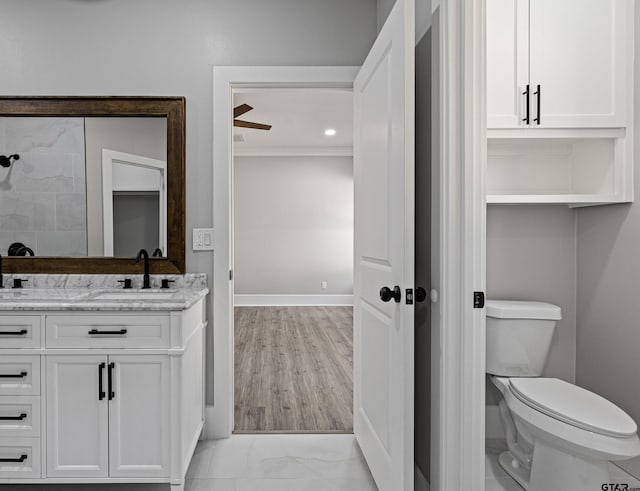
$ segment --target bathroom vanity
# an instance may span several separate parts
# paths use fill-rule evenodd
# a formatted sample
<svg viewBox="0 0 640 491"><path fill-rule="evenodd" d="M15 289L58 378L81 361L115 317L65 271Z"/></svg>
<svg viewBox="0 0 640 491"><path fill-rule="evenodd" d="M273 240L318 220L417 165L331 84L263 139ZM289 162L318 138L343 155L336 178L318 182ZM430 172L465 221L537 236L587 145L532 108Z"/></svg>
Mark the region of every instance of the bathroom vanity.
<svg viewBox="0 0 640 491"><path fill-rule="evenodd" d="M17 290L0 289L0 483L170 483L173 490L182 490L186 472L204 423L204 398L205 300L208 291L205 278L202 284L173 289L129 290L109 288L37 288Z"/></svg>

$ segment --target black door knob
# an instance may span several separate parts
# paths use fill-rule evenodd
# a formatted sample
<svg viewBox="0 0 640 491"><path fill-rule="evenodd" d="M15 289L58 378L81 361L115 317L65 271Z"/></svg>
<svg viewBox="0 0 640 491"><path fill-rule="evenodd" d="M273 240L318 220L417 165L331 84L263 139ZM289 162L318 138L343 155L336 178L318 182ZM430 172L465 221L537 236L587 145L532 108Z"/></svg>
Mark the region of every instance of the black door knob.
<svg viewBox="0 0 640 491"><path fill-rule="evenodd" d="M421 302L422 302L426 299L427 295L426 290L422 287L417 287L415 292L416 302L420 303Z"/></svg>
<svg viewBox="0 0 640 491"><path fill-rule="evenodd" d="M400 287L396 285L392 290L385 286L380 289L380 297L383 302L389 302L393 298L397 304L401 299L401 291Z"/></svg>

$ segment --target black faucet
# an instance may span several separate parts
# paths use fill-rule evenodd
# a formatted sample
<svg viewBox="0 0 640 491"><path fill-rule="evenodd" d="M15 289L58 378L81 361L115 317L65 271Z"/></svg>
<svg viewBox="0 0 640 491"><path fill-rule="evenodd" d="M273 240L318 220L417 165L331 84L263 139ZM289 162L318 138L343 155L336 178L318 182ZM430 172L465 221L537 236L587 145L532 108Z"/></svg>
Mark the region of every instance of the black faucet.
<svg viewBox="0 0 640 491"><path fill-rule="evenodd" d="M163 254L161 249L157 247L153 253L153 257L163 257Z"/></svg>
<svg viewBox="0 0 640 491"><path fill-rule="evenodd" d="M141 249L138 253L136 259L136 263L139 263L142 256L144 259L144 267L143 284L142 289L150 289L149 261L149 257L148 253L145 249Z"/></svg>
<svg viewBox="0 0 640 491"><path fill-rule="evenodd" d="M2 256L0 253L0 289L3 288L4 288L3 281L2 264Z"/></svg>

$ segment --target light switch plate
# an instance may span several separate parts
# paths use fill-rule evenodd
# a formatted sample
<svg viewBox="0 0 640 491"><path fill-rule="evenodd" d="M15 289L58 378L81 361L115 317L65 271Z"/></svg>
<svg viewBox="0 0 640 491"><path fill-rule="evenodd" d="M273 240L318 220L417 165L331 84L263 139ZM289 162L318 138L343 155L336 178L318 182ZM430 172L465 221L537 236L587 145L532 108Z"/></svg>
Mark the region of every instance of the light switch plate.
<svg viewBox="0 0 640 491"><path fill-rule="evenodd" d="M196 251L209 250L213 250L213 228L193 228L193 250Z"/></svg>

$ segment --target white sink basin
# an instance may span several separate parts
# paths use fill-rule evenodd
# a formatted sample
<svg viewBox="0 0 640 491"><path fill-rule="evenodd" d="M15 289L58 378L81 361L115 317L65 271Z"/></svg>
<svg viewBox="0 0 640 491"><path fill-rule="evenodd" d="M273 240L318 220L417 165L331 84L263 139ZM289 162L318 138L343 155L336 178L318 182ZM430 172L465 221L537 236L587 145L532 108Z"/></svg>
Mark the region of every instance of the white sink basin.
<svg viewBox="0 0 640 491"><path fill-rule="evenodd" d="M120 301L124 300L135 301L160 301L173 299L176 292L174 291L167 292L151 291L142 291L134 290L136 291L108 292L101 292L96 294L91 297L92 300L109 300Z"/></svg>

